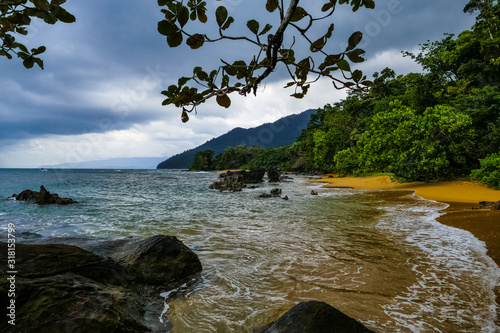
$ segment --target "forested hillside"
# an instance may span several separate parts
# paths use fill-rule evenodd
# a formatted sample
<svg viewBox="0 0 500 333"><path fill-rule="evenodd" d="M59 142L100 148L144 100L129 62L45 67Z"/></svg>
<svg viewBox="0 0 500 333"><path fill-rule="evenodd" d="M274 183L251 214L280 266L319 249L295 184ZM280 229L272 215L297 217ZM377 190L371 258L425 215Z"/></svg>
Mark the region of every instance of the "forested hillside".
<svg viewBox="0 0 500 333"><path fill-rule="evenodd" d="M447 33L441 40L423 43L418 54L403 52L405 56L413 58L422 68L423 72L398 75L388 67L374 74L373 86L367 91L351 91L346 99L332 105L326 105L314 114L294 145L276 150L260 151L251 160L244 163L244 167L276 167L296 170L330 172L346 175L350 174L391 173L403 181L446 179L470 175L494 188L500 187L500 5L495 2L478 2L480 6L469 5L463 10L478 13L475 25L456 36ZM217 161L224 159L222 154Z"/></svg>
<svg viewBox="0 0 500 333"><path fill-rule="evenodd" d="M279 147L291 145L300 134L302 129L306 127L311 114L317 110L308 110L301 113L284 117L272 123L267 123L257 127L248 129L236 128L223 135L208 141L202 145L179 154L175 155L159 164L157 169L188 169L193 162L195 154L200 151L210 149L216 154L222 153L227 147L241 145L247 147L252 147L256 145L260 147L267 148Z"/></svg>

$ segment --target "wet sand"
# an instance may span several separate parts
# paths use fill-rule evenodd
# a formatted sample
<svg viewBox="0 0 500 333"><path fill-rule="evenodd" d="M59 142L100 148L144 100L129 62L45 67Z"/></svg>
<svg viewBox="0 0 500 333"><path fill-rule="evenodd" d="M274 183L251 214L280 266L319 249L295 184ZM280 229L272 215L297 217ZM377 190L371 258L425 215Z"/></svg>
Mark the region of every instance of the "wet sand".
<svg viewBox="0 0 500 333"><path fill-rule="evenodd" d="M311 181L326 183L325 188L350 188L359 189L402 190L410 190L415 191L415 195L431 200L447 203L449 207L445 210L446 214L439 217L438 221L446 225L466 230L472 233L477 238L485 243L490 257L500 266L500 211L478 209L478 202L483 201L500 201L500 191L491 189L477 182L457 181L434 183L423 183L419 182L405 183L392 182L389 176L365 177L338 177L327 175L321 179L315 179ZM500 286L495 289L497 296L497 304L500 304Z"/></svg>
<svg viewBox="0 0 500 333"><path fill-rule="evenodd" d="M500 267L500 211L484 210L477 209L479 201L500 201L500 191L491 189L477 182L459 181L432 183L422 183L418 182L408 183L393 182L388 176L368 177L331 177L327 175L321 179L315 179L311 181L327 183L324 188L343 188L393 190L414 190L416 195L431 200L447 203L449 207L445 210L446 214L437 219L440 223L467 230L474 234L477 238L486 243L489 255Z"/></svg>

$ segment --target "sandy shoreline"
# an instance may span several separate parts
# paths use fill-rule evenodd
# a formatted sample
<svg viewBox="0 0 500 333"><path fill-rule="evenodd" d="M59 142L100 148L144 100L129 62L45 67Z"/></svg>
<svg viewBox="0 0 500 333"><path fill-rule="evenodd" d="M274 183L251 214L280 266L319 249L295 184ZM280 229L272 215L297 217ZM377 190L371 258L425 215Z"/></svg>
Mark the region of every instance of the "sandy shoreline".
<svg viewBox="0 0 500 333"><path fill-rule="evenodd" d="M500 201L500 191L491 189L477 182L457 181L434 183L404 183L392 182L388 176L366 177L336 177L326 176L321 179L311 180L315 182L327 183L324 188L345 188L364 189L397 190L415 191L415 195L431 200L447 203L449 207L445 210L446 214L437 219L440 223L467 230L474 234L477 238L486 243L488 249L488 253L500 267L500 211L484 210L475 209L480 201Z"/></svg>
<svg viewBox="0 0 500 333"><path fill-rule="evenodd" d="M477 182L457 181L434 183L404 183L392 182L388 176L366 177L344 177L340 178L327 175L321 179L311 180L315 182L328 183L323 187L330 188L373 189L399 191L399 190L414 191L416 195L426 199L445 203L449 205L444 214L437 219L440 223L469 231L477 238L485 243L490 257L500 266L500 211L484 210L477 209L479 201L500 201L500 191L491 189ZM495 289L497 296L497 304L500 304L500 286Z"/></svg>

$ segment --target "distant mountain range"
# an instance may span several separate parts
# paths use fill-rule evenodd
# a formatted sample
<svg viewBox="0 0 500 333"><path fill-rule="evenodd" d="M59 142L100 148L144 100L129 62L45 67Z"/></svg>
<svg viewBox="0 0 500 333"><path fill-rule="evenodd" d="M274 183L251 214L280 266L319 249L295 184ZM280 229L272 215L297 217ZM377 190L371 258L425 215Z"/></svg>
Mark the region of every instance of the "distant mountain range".
<svg viewBox="0 0 500 333"><path fill-rule="evenodd" d="M203 144L197 147L173 156L157 165L157 169L185 169L189 168L193 161L196 153L208 149L212 149L216 155L223 152L228 147L233 146L244 145L250 147L258 145L264 148L274 148L291 145L301 133L301 130L306 127L311 115L317 111L314 108L301 113L288 116L280 119L273 123L267 123L257 127L248 129L236 128L223 135L210 140Z"/></svg>
<svg viewBox="0 0 500 333"><path fill-rule="evenodd" d="M69 163L53 165L49 165L41 166L43 168L59 168L82 169L156 169L157 164L162 161L165 157L135 157L131 158L116 158L104 160L87 161L76 163Z"/></svg>

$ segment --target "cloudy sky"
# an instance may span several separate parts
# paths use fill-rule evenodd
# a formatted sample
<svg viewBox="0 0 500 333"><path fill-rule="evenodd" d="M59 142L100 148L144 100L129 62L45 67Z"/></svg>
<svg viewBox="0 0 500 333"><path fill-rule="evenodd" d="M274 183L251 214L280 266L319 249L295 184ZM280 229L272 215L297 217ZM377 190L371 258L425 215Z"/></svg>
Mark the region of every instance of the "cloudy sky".
<svg viewBox="0 0 500 333"><path fill-rule="evenodd" d="M163 96L159 93L182 76L189 76L195 66L211 69L217 67L221 58L230 62L248 57L252 50L242 42L229 45L211 45L192 52L187 46L170 49L165 40L157 31L157 22L163 18L156 1L85 0L81 1L69 0L64 7L78 18L76 23L48 26L35 20L30 28L30 37L19 40L30 47L47 46L47 51L43 55L45 69L25 69L19 60L0 59L0 167L26 167L122 157L168 157L199 145L236 127L248 128L276 120L284 116L333 103L345 96L345 91L335 91L330 83L322 81L313 85L308 95L301 101L288 96L294 91L283 89L286 80L281 71L274 72L255 97L234 97L231 109L223 109L211 102L202 105L187 124L182 123L179 108L161 106ZM331 20L335 23L334 37L327 47L327 52L338 52L352 32L359 30L364 33L364 40L360 46L366 50L367 61L356 68L362 69L368 76L389 66L399 74L420 71L420 67L401 55L402 50L417 51L419 43L440 39L444 33L459 33L473 24L474 17L461 11L468 0L376 0L376 8L372 10L362 9L353 14L347 6L339 6ZM213 12L218 5L224 4L236 21L228 32L234 35L246 30L245 22L253 18L273 24L273 17L265 13L264 0L207 0L209 10ZM318 27L318 36L324 34L324 24ZM322 3L322 1L304 2L306 10L309 3Z"/></svg>

